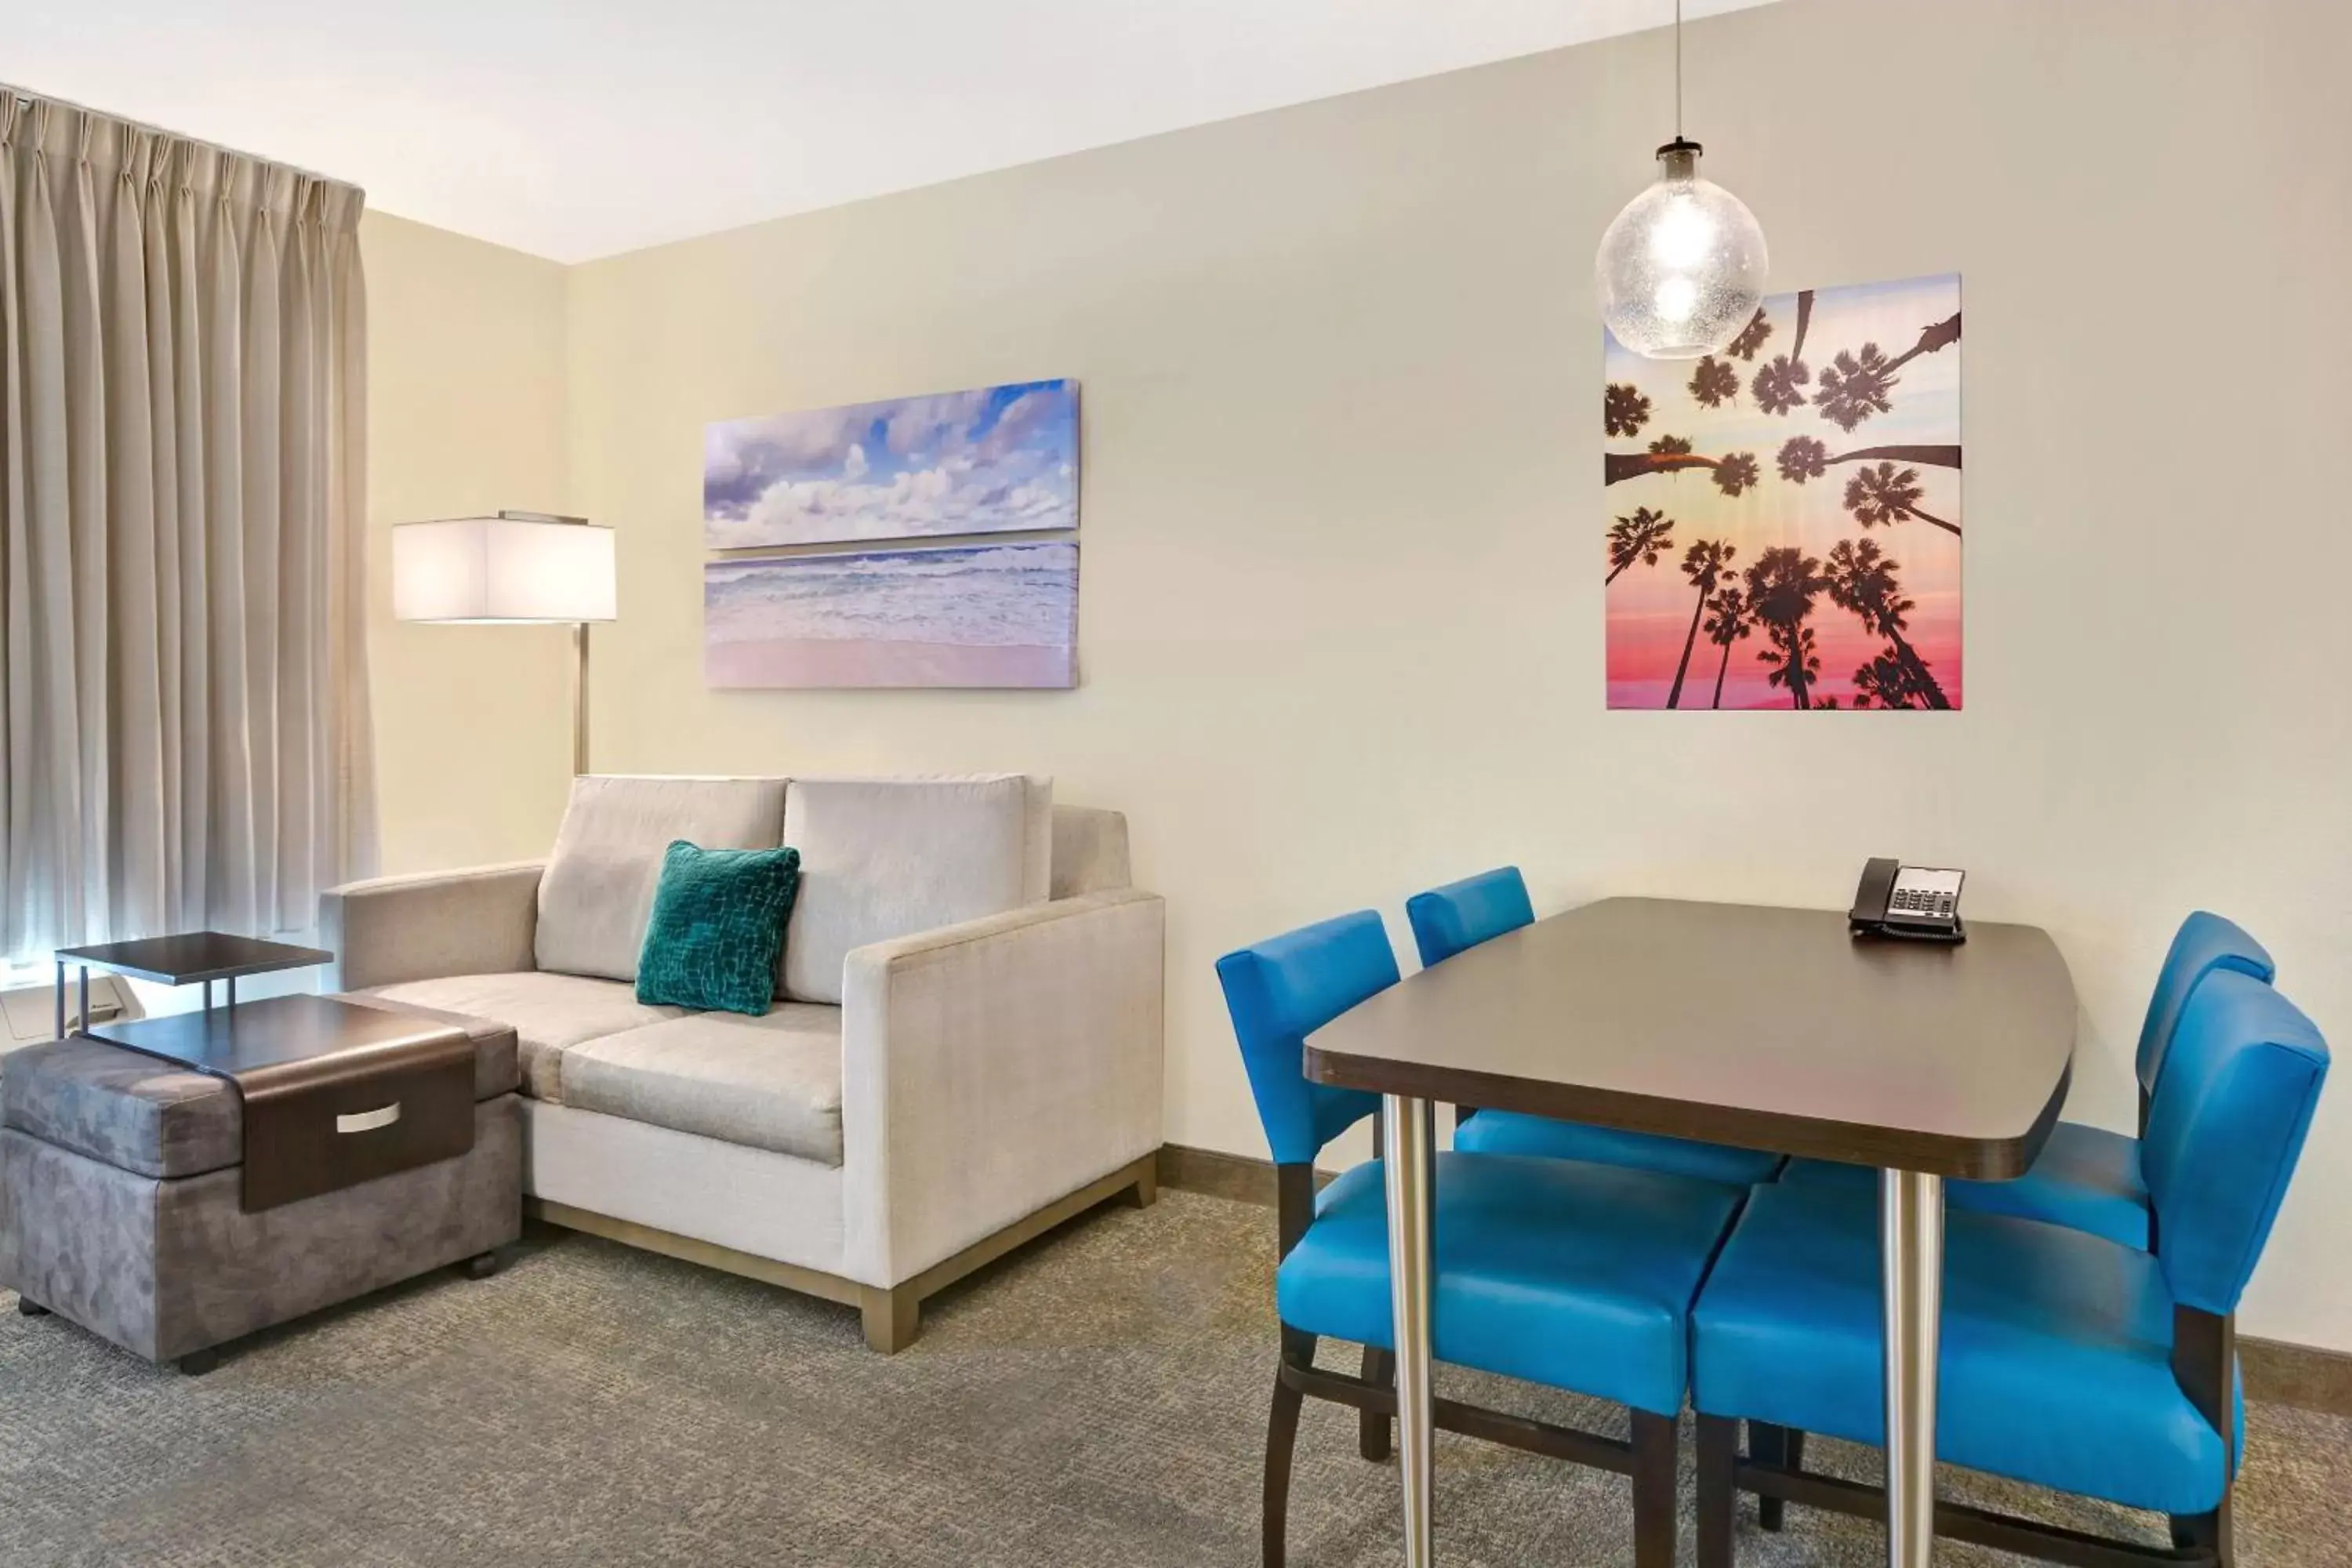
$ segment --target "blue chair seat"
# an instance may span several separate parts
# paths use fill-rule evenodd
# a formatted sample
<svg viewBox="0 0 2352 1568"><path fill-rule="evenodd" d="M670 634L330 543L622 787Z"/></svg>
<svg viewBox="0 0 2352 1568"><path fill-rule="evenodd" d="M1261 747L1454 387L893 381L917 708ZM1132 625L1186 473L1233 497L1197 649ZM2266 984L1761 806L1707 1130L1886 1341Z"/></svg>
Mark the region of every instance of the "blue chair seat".
<svg viewBox="0 0 2352 1568"><path fill-rule="evenodd" d="M1712 1255L1745 1194L1723 1184L1571 1161L1446 1153L1436 1159L1433 1323L1435 1359L1672 1415L1679 1413L1686 1386L1688 1310ZM1277 1308L1283 1323L1309 1333L1392 1350L1390 1279L1382 1166L1371 1161L1344 1173L1319 1194L1315 1220L1277 1270Z"/></svg>
<svg viewBox="0 0 2352 1568"><path fill-rule="evenodd" d="M2181 1391L2170 1366L2174 1302L2155 1257L2080 1231L2005 1216L1955 1210L1947 1218L1937 1447L1938 1458L2015 1479L2172 1514L2197 1515L2217 1507L2227 1487L2223 1441ZM1880 1258L1874 1203L1857 1201L1852 1185L1798 1184L1757 1188L1693 1310L1692 1396L1701 1413L1745 1416L1873 1445L1884 1445Z"/></svg>
<svg viewBox="0 0 2352 1568"><path fill-rule="evenodd" d="M1952 1181L1947 1184L1947 1203L1951 1208L2043 1221L2077 1230L2143 1251L2148 1248L2150 1202L2140 1167L2140 1143L2132 1137L2084 1125L2061 1121L2027 1174L2008 1182ZM1874 1191L1876 1173L1865 1168L1822 1162L1792 1161L1781 1180L1794 1186L1830 1185Z"/></svg>
<svg viewBox="0 0 2352 1568"><path fill-rule="evenodd" d="M1456 1129L1453 1147L1467 1152L1571 1159L1695 1178L1744 1187L1772 1179L1782 1160L1777 1154L1672 1137L1586 1125L1515 1112L1483 1110Z"/></svg>

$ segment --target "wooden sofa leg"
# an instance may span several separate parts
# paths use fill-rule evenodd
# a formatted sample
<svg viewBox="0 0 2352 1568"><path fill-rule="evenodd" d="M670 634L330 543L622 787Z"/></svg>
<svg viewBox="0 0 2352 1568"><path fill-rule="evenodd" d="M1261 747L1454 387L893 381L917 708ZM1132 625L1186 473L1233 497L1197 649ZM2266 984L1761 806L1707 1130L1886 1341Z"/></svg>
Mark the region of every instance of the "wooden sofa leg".
<svg viewBox="0 0 2352 1568"><path fill-rule="evenodd" d="M1129 1205L1138 1208L1148 1208L1156 1203L1158 1193L1158 1178L1156 1157L1144 1163L1134 1183L1123 1192L1122 1196Z"/></svg>
<svg viewBox="0 0 2352 1568"><path fill-rule="evenodd" d="M861 1308L865 1336L870 1350L882 1354L895 1354L912 1342L918 1334L919 1322L919 1300L910 1284L888 1289L861 1287Z"/></svg>

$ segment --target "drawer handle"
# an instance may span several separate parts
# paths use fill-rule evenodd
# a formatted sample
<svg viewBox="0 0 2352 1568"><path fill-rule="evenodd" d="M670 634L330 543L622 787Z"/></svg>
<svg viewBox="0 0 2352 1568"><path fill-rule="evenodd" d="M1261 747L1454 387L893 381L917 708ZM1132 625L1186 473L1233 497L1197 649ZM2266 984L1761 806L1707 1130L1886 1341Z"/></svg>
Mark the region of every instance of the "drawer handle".
<svg viewBox="0 0 2352 1568"><path fill-rule="evenodd" d="M401 1116L401 1104L395 1101L381 1108L362 1112L336 1116L336 1130L339 1134L353 1134L384 1128L397 1122Z"/></svg>

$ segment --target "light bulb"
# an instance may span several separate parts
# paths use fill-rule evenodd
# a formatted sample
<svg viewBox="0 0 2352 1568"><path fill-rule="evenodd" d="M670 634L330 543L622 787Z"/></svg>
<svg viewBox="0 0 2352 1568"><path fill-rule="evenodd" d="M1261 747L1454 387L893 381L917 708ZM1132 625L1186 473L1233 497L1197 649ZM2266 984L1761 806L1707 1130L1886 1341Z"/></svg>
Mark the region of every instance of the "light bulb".
<svg viewBox="0 0 2352 1568"><path fill-rule="evenodd" d="M1715 238L1716 226L1697 201L1685 191L1676 193L1662 207L1651 226L1649 249L1653 261L1662 268L1686 270L1703 262Z"/></svg>
<svg viewBox="0 0 2352 1568"><path fill-rule="evenodd" d="M1697 174L1698 144L1678 141L1659 149L1660 177L1620 213L1604 234L1595 262L1603 319L1620 343L1639 353L1659 359L1695 358L1721 350L1747 325L1760 303L1769 261L1764 236L1753 215L1735 195Z"/></svg>

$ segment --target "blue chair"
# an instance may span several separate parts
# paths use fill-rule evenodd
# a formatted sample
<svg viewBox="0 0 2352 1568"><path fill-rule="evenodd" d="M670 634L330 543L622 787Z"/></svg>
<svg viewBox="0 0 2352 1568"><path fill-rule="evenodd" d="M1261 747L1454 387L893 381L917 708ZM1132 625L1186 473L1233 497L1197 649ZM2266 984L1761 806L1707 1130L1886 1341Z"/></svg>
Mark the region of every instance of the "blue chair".
<svg viewBox="0 0 2352 1568"><path fill-rule="evenodd" d="M1937 1452L1941 1460L2170 1517L2178 1562L2231 1564L2230 1500L2241 1451L2233 1314L2297 1163L2330 1060L2317 1030L2286 999L2250 974L2219 972L2196 987L2182 1011L2150 1110L2143 1162L2158 1224L2152 1253L2078 1230L2007 1215L1962 1211L1947 1215ZM1884 1506L1876 1489L1803 1472L1801 1464L1738 1457L1738 1421L1771 1432L1817 1430L1865 1444L1884 1443L1879 1258L1874 1207L1845 1188L1776 1185L1757 1188L1693 1311L1693 1401L1700 1415L1699 1568L1730 1568L1735 1489L1868 1516ZM2066 1563L2128 1560L2127 1546L1947 1503L1936 1510L1938 1533Z"/></svg>
<svg viewBox="0 0 2352 1568"><path fill-rule="evenodd" d="M1675 1428L1685 1386L1689 1302L1745 1194L1728 1185L1570 1161L1447 1153L1435 1159L1432 1326L1435 1359L1630 1405L1631 1443L1439 1398L1433 1408L1439 1427L1626 1474L1633 1478L1636 1568L1672 1568L1675 1543ZM1357 1408L1366 1458L1385 1458L1393 1410L1391 1309L1383 1176L1378 1160L1357 1165L1317 1193L1313 1160L1334 1137L1376 1109L1377 1097L1310 1083L1302 1069L1307 1035L1398 981L1398 968L1379 914L1367 910L1323 922L1225 955L1216 964L1255 1098L1277 1169L1281 1352L1267 1433L1262 1548L1267 1568L1282 1564L1291 1458L1303 1400L1309 1395ZM1328 1336L1368 1347L1361 1377L1315 1367L1316 1341Z"/></svg>
<svg viewBox="0 0 2352 1568"><path fill-rule="evenodd" d="M1955 1181L1947 1184L1947 1201L1950 1207L2047 1221L2143 1249L2148 1247L2151 1213L2139 1139L2084 1124L2060 1122L2029 1173L2011 1182ZM2276 971L2267 951L2243 929L2220 916L2198 910L2189 915L2175 935L2152 995L2136 1054L2142 1131L2167 1061L2168 1047L2191 995L2210 974L2232 972L2268 984ZM1855 1167L1801 1161L1792 1163L1784 1179L1793 1184L1845 1183L1869 1187L1873 1173Z"/></svg>
<svg viewBox="0 0 2352 1568"><path fill-rule="evenodd" d="M1673 1137L1580 1124L1521 1113L1487 1110L1462 1112L1453 1144L1457 1152L1576 1159L1747 1186L1770 1178L1782 1163L1779 1155ZM1484 942L1534 922L1533 909L1520 871L1506 866L1416 895L1407 902L1407 914L1423 965L1429 968Z"/></svg>

